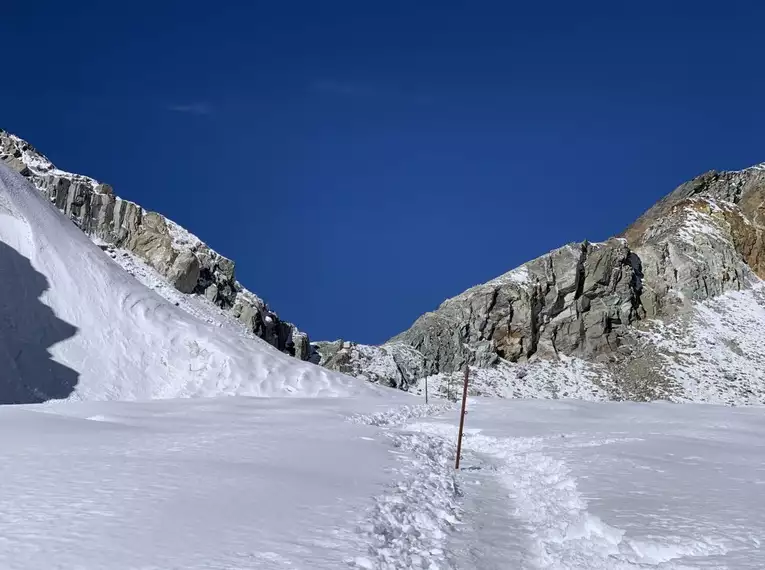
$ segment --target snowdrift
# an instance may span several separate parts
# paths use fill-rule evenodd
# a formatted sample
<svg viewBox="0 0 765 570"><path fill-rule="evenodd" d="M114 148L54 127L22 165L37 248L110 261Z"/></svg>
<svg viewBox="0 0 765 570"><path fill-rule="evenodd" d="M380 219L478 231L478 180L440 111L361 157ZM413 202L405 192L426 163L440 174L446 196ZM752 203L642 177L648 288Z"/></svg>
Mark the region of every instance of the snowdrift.
<svg viewBox="0 0 765 570"><path fill-rule="evenodd" d="M383 393L367 383L285 356L262 341L241 336L231 330L204 323L170 303L131 277L95 245L22 177L0 163L0 403L33 403L56 399L83 400L124 400L231 395L272 396L342 396Z"/></svg>

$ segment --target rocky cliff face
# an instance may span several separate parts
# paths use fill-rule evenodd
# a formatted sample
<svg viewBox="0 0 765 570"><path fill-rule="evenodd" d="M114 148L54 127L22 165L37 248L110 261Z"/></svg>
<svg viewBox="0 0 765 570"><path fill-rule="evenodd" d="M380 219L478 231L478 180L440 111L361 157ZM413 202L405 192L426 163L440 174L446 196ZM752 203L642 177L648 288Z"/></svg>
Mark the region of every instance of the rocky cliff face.
<svg viewBox="0 0 765 570"><path fill-rule="evenodd" d="M581 242L566 245L482 285L471 288L417 319L411 328L379 347L345 341L311 344L307 336L272 313L261 299L241 286L235 279L234 264L169 219L116 196L111 187L87 177L60 171L24 140L0 130L0 159L25 176L82 230L108 249L116 260L115 248L145 263L178 291L210 303L277 348L326 367L400 389L422 391L427 380L432 393L455 395L465 366L471 368L472 393L511 397L562 397L645 400L660 399L737 403L765 403L765 359L759 348L765 337L765 164L736 172L708 172L677 188L640 217L619 236L601 243Z"/></svg>
<svg viewBox="0 0 765 570"><path fill-rule="evenodd" d="M535 396L576 395L581 398L581 385L593 387L584 395L602 398L726 401L713 377L727 372L722 368L706 367L704 374L705 389L699 392L693 384L702 382L702 378L678 380L677 360L682 330L694 328L705 304L718 297L758 289L765 274L765 245L762 238L765 219L765 167L755 167L738 172L709 172L679 187L638 219L620 236L601 243L582 242L566 245L489 282L470 289L420 317L411 328L375 350L396 356L406 347L409 366L386 366L380 352L352 343L319 344L325 365L363 376L372 368L378 381L401 387L422 385L422 375L431 378L440 389L467 365L477 378L483 378L476 390L499 395L529 394L529 386L536 382ZM765 402L765 374L754 369L736 401ZM726 341L737 343L735 327L731 327ZM673 329L675 345L662 335ZM717 304L717 314L727 314L724 305ZM761 295L752 295L752 303L762 303Z"/></svg>
<svg viewBox="0 0 765 570"><path fill-rule="evenodd" d="M196 237L160 214L144 210L140 205L117 197L111 187L86 176L69 173L58 169L46 158L27 142L0 129L0 159L27 178L59 209L96 241L127 250L145 262L182 293L200 295L235 317L250 331L279 349L304 360L317 358L307 336L290 323L282 321L267 307L266 303L243 287L235 278L235 267L233 261L217 253Z"/></svg>

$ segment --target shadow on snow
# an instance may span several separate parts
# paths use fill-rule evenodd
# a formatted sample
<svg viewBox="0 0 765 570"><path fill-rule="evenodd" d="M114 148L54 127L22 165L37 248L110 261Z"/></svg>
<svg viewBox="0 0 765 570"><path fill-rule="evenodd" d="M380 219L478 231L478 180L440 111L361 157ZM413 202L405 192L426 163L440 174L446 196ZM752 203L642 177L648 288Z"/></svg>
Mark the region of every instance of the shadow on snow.
<svg viewBox="0 0 765 570"><path fill-rule="evenodd" d="M53 360L48 348L55 344L74 336L78 328L58 318L50 307L40 301L40 296L50 287L46 277L34 269L29 260L4 243L0 242L0 404L17 404L40 403L48 400L66 398L75 390L79 376L77 372Z"/></svg>

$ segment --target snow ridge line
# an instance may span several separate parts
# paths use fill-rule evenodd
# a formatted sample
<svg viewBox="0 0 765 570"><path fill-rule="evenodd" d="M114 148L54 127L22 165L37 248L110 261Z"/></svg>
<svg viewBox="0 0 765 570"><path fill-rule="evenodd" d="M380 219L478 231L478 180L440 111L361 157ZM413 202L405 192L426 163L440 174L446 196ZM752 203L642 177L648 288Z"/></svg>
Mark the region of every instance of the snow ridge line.
<svg viewBox="0 0 765 570"><path fill-rule="evenodd" d="M399 466L394 469L395 481L390 491L375 498L375 504L368 516L367 521L358 527L357 531L366 537L370 543L367 555L348 561L350 567L367 570L389 570L454 568L454 562L446 547L448 536L459 523L461 513L459 505L461 493L452 464L454 459L454 441L437 435L406 431L405 422L409 419L438 415L454 408L453 404L404 406L375 414L357 414L347 419L352 422L382 427L395 449Z"/></svg>

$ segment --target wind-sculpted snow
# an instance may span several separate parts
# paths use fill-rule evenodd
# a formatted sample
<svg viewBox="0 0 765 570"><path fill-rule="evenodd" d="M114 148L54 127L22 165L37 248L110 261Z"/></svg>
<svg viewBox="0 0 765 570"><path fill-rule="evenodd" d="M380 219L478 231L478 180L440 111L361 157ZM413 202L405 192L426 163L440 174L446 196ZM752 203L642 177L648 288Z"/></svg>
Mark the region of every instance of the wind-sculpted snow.
<svg viewBox="0 0 765 570"><path fill-rule="evenodd" d="M45 276L35 270L28 260L11 247L0 240L0 404L41 402L50 397L63 398L69 397L78 383L78 372L54 360L49 349L59 342L65 341L77 334L77 328L58 318L52 310L39 299L50 286ZM0 224L8 220L0 214Z"/></svg>
<svg viewBox="0 0 765 570"><path fill-rule="evenodd" d="M77 400L138 399L228 395L277 396L332 396L381 393L382 388L285 356L259 339L252 339L232 329L209 324L184 311L135 280L40 195L26 180L0 163L0 241L13 250L15 256L27 259L30 271L42 276L38 279L22 279L6 292L0 322L6 336L30 321L31 312L23 308L38 297L60 324L76 332L50 337L48 349L52 359L48 371L21 366L27 353L2 351L2 368L21 370L23 375L0 398L7 402L29 402L66 397ZM66 367L74 378L61 378L55 367ZM41 326L39 335L53 329ZM44 278L48 287L35 285ZM13 391L22 385L21 393Z"/></svg>

